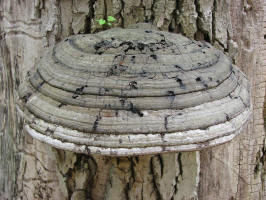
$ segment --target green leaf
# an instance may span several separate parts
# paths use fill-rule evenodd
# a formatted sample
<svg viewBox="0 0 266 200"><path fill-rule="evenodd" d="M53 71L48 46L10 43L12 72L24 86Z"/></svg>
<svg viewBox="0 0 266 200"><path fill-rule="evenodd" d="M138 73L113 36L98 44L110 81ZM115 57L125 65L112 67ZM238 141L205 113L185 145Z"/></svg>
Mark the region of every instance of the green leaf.
<svg viewBox="0 0 266 200"><path fill-rule="evenodd" d="M102 25L106 24L106 20L102 19L100 19L95 21L98 21L99 24Z"/></svg>
<svg viewBox="0 0 266 200"><path fill-rule="evenodd" d="M109 22L113 22L117 20L112 16L108 16L107 21Z"/></svg>
<svg viewBox="0 0 266 200"><path fill-rule="evenodd" d="M110 22L106 23L110 26L112 25Z"/></svg>

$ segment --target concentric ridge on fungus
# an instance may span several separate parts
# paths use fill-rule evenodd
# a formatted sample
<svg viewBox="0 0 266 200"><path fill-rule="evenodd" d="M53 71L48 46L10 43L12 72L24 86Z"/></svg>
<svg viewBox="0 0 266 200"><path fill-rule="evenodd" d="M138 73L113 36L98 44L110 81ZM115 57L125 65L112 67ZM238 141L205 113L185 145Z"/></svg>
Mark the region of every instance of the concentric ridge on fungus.
<svg viewBox="0 0 266 200"><path fill-rule="evenodd" d="M67 38L56 46L37 63L35 68L28 72L25 83L20 86L20 101L18 105L18 109L25 119L25 129L32 137L58 148L83 153L123 156L178 151L192 151L224 143L233 139L247 121L251 112L250 95L248 82L245 76L230 61L223 53L206 43L194 41L180 35L155 30L114 28L100 33L88 35L78 35Z"/></svg>

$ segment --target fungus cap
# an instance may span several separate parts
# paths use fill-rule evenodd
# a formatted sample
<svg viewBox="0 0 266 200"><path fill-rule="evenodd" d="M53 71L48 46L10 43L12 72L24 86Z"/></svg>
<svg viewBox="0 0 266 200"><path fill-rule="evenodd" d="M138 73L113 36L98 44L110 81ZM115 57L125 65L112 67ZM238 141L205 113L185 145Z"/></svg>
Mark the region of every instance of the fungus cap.
<svg viewBox="0 0 266 200"><path fill-rule="evenodd" d="M34 138L57 148L82 153L123 156L181 151L194 151L224 143L233 139L241 130L244 124L248 121L251 111L249 84L244 74L232 64L228 58L221 52L207 43L195 41L178 34L140 28L128 29L113 28L96 34L71 36L58 44L40 60L32 70L28 72L25 83L20 86L20 101L18 109L25 119L25 130Z"/></svg>

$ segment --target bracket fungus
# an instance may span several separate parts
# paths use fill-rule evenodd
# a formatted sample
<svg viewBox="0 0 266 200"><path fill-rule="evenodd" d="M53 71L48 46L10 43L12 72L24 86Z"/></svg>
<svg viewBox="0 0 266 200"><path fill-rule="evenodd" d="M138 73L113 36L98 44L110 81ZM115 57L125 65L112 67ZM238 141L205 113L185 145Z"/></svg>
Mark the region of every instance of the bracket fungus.
<svg viewBox="0 0 266 200"><path fill-rule="evenodd" d="M80 35L71 36L58 44L39 61L33 69L28 72L25 83L20 86L20 98L18 107L25 120L25 130L34 138L57 148L81 153L124 156L182 151L194 151L224 143L233 139L241 130L244 124L248 121L251 111L249 84L244 74L221 52L207 43L191 40L179 34L141 28L124 29L114 28L96 34Z"/></svg>

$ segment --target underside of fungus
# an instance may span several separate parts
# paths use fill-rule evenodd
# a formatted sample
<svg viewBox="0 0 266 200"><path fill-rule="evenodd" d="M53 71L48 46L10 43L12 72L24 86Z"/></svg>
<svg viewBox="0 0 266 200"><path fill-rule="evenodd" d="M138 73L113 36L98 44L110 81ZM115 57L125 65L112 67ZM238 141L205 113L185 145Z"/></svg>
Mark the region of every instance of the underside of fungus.
<svg viewBox="0 0 266 200"><path fill-rule="evenodd" d="M247 78L230 61L224 54L207 43L190 40L182 35L153 30L137 29L125 29L115 28L95 34L72 36L59 43L53 50L40 59L35 68L28 72L25 83L20 86L20 100L18 104L18 109L25 119L25 130L34 138L57 148L81 153L123 156L169 152L198 150L230 141L240 132L243 125L247 122L251 112L250 93Z"/></svg>

